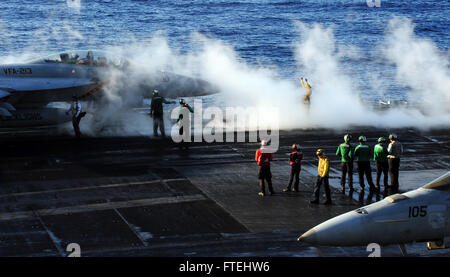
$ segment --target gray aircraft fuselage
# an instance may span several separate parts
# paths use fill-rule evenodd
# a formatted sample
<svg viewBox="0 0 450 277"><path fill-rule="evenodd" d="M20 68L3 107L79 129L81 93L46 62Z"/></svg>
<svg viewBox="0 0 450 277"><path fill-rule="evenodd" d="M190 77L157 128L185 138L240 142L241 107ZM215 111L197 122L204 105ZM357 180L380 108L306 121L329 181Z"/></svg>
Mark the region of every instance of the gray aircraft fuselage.
<svg viewBox="0 0 450 277"><path fill-rule="evenodd" d="M60 116L54 119L55 112L54 108L49 109L47 105L52 102L71 102L73 95L84 101L93 99L97 96L101 97L101 91L106 87L115 90L118 95L129 98L130 94L137 102L142 98L151 97L153 89L158 89L161 96L170 98L199 96L217 93L217 89L207 82L203 80L160 70L147 71L139 67L135 67L123 58L120 62L113 62L105 57L93 57L86 62L86 58L80 59L78 53L75 58L67 54L67 60L62 58L63 52L61 56L56 55L21 64L8 64L0 65L0 126L25 126L28 121L30 126L59 124L64 119ZM32 118L35 120L27 120L27 118Z"/></svg>
<svg viewBox="0 0 450 277"><path fill-rule="evenodd" d="M381 245L394 244L401 244L413 242L432 242L441 241L448 246L450 234L450 172L427 185L418 189L401 194L392 195L372 204L346 213L319 224L302 235L298 240L302 242L319 245L336 246L366 246L371 243L377 243Z"/></svg>

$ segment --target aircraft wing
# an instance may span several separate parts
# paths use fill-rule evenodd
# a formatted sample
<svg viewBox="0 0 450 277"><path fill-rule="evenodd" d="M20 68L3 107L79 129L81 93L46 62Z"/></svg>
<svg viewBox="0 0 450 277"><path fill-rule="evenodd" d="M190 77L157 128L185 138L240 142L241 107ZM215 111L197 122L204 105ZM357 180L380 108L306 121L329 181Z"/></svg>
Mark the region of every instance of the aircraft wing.
<svg viewBox="0 0 450 277"><path fill-rule="evenodd" d="M46 105L51 102L66 101L70 101L72 96L81 94L92 87L96 86L99 83L90 78L22 78L24 79L16 78L10 80L0 79L0 103L4 103L7 101L15 107L41 107ZM1 114L11 116L4 112Z"/></svg>
<svg viewBox="0 0 450 277"><path fill-rule="evenodd" d="M219 92L219 89L208 82L204 80L196 78L165 71L160 71L145 77L147 78L140 84L141 89L147 93L142 94L145 97L152 97L151 93L153 89L157 89L161 96L170 98L202 96L214 94Z"/></svg>
<svg viewBox="0 0 450 277"><path fill-rule="evenodd" d="M10 104L5 102L1 102L3 98L7 97L12 94L11 93L7 91L3 90L0 89L0 116L11 116L10 110L15 110L15 108Z"/></svg>
<svg viewBox="0 0 450 277"><path fill-rule="evenodd" d="M96 84L96 82L89 78L27 78L22 80L15 79L7 80L4 79L0 81L0 88L16 92L28 92L35 91L52 90L69 88L73 87L77 87Z"/></svg>

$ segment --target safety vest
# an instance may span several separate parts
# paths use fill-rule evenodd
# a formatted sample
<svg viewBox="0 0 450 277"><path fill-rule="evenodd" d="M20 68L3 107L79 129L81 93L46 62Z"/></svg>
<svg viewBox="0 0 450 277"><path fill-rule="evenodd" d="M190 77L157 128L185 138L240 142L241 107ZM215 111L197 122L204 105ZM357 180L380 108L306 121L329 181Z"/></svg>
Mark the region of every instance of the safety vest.
<svg viewBox="0 0 450 277"><path fill-rule="evenodd" d="M308 95L310 95L312 91L311 92L311 87L307 81L305 81L301 80L301 83L302 87L306 89L308 93Z"/></svg>
<svg viewBox="0 0 450 277"><path fill-rule="evenodd" d="M80 102L76 101L77 102L73 102L71 106L70 110L73 116L78 117L80 114L82 110L82 107Z"/></svg>
<svg viewBox="0 0 450 277"><path fill-rule="evenodd" d="M324 156L319 158L318 170L318 174L321 178L322 177L328 176L329 172L329 161L327 157Z"/></svg>
<svg viewBox="0 0 450 277"><path fill-rule="evenodd" d="M257 149L256 153L255 154L255 160L256 160L258 165L261 166L269 166L271 161L273 160L273 154L269 152L270 153L263 153L262 154L261 149Z"/></svg>
<svg viewBox="0 0 450 277"><path fill-rule="evenodd" d="M341 161L344 162L349 162L353 160L352 146L349 143L345 142L338 146L336 153L336 155L341 157Z"/></svg>
<svg viewBox="0 0 450 277"><path fill-rule="evenodd" d="M382 145L379 143L374 146L374 160L380 162L387 162L387 156L388 154L387 147L386 145Z"/></svg>
<svg viewBox="0 0 450 277"><path fill-rule="evenodd" d="M361 145L356 146L354 153L354 157L356 158L356 161L365 162L370 161L370 158L373 156L372 151L372 150L368 145L364 144L359 144Z"/></svg>
<svg viewBox="0 0 450 277"><path fill-rule="evenodd" d="M390 143L388 147L388 153L396 158L400 158L403 152L403 148L402 144L396 141Z"/></svg>
<svg viewBox="0 0 450 277"><path fill-rule="evenodd" d="M302 152L296 151L292 151L294 152L290 153L290 157L289 161L290 165L299 165L301 162L303 156Z"/></svg>

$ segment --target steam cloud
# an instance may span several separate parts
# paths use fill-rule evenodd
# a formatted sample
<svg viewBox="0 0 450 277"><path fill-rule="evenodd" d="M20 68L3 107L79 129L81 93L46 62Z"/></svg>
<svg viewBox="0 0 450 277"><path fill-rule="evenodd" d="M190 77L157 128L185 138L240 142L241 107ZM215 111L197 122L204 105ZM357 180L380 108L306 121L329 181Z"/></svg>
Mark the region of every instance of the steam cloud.
<svg viewBox="0 0 450 277"><path fill-rule="evenodd" d="M166 38L162 35L155 35L149 44L136 43L122 47L118 46L105 49L119 56L123 56L129 59L133 65L125 77L121 72L110 72L110 82L105 88L104 98L95 105L95 117L87 116L81 123L82 131L93 135L151 135L151 120L147 115L135 113L123 107L142 104L142 99L129 84L151 75L156 70L167 69L176 73L199 77L220 88L221 94L205 97L207 106L232 107L255 107L259 112L259 122L271 123L275 120L281 129L306 128L316 128L320 127L340 129L358 125L392 128L401 127L415 127L423 129L438 127L448 127L450 122L450 78L447 54L441 52L431 40L417 37L414 33L414 26L410 20L402 18L394 18L389 23L384 40L375 50L385 62L392 64L396 71L395 81L400 85L408 88L406 99L414 106L400 107L380 111L363 101L357 78L344 73L342 61L342 57L350 53L356 53L353 58L358 59L362 54L357 47L350 45L339 45L334 37L333 28L326 28L319 24L307 25L301 22L294 22L299 35L298 43L294 46L294 55L300 74L291 79L283 79L270 64L265 67L251 65L242 60L233 47L219 40L207 37L196 33L192 35L192 42L200 47L184 55L171 48ZM299 83L299 76L307 77L313 89L310 108L301 103L304 92ZM377 91L383 91L385 96L390 98L384 81L377 78L378 74L374 71L373 79L369 80ZM177 106L169 104L166 108L166 133L170 134L170 110ZM279 110L279 117L263 112L274 107ZM78 31L70 30L69 35L75 39L84 37ZM127 78L127 86L122 82ZM251 129L258 126L246 126Z"/></svg>

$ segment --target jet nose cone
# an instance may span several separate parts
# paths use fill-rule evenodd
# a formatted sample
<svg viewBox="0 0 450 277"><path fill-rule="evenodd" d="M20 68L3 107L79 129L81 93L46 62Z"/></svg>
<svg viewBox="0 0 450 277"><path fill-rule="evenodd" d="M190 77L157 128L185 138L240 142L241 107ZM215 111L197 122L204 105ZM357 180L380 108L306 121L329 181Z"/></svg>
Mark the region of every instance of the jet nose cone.
<svg viewBox="0 0 450 277"><path fill-rule="evenodd" d="M363 241L368 231L361 220L360 215L354 212L350 212L331 219L314 227L298 238L298 241L304 242L315 245L334 246L343 246L360 245L361 241Z"/></svg>
<svg viewBox="0 0 450 277"><path fill-rule="evenodd" d="M297 241L302 242L304 242L312 244L316 243L317 239L316 232L314 228L308 231L300 236L297 240Z"/></svg>

